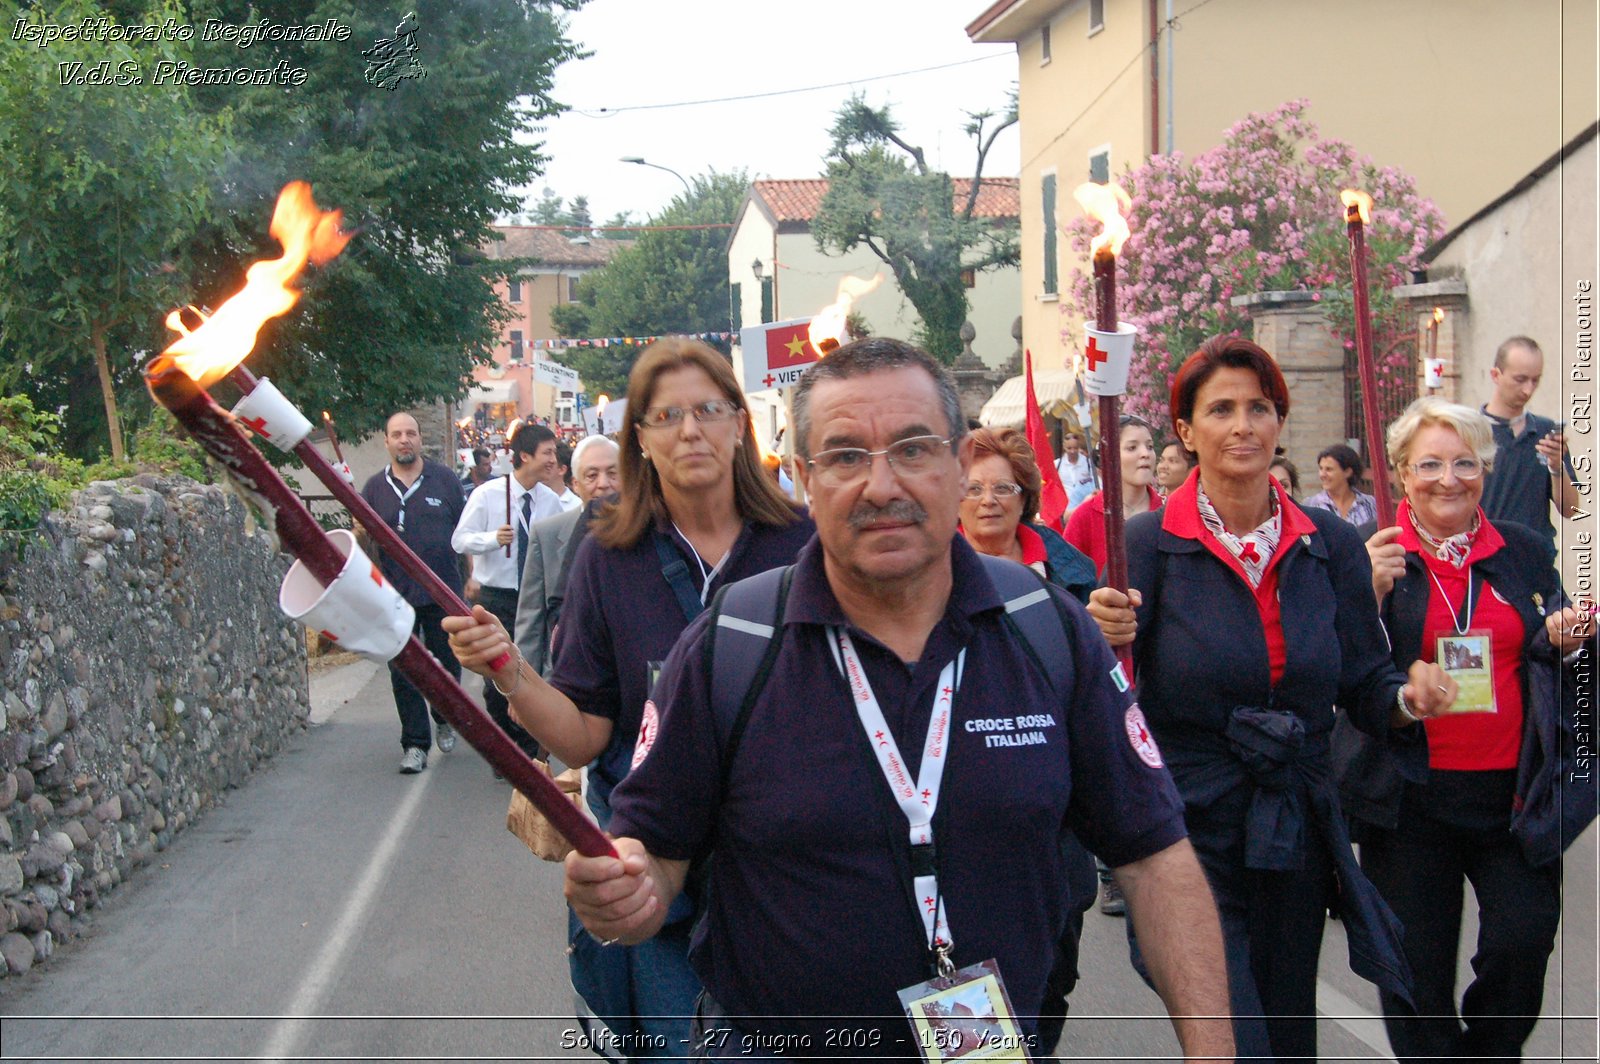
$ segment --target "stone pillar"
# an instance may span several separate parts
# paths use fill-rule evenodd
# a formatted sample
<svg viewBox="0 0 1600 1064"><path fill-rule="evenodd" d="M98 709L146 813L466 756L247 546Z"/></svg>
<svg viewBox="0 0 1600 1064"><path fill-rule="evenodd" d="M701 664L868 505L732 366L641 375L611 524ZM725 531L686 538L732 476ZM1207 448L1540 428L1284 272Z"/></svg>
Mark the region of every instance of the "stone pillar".
<svg viewBox="0 0 1600 1064"><path fill-rule="evenodd" d="M1023 318L1019 316L1014 319L1011 332L1014 342L1014 351L1012 357L1002 368L1002 381L1022 374L1024 370L1023 325Z"/></svg>
<svg viewBox="0 0 1600 1064"><path fill-rule="evenodd" d="M1316 489L1316 454L1327 445L1346 441L1346 405L1348 393L1345 377L1345 352L1320 304L1320 293L1306 291L1269 291L1233 298L1232 304L1250 313L1254 341L1275 357L1286 379L1292 407L1279 442L1300 473L1302 493L1313 494ZM1364 454L1365 446L1359 442L1351 444Z"/></svg>
<svg viewBox="0 0 1600 1064"><path fill-rule="evenodd" d="M971 321L962 324L959 334L963 342L963 349L952 364L950 372L955 381L958 394L960 398L963 418L977 418L984 405L993 394L998 382L995 376L972 348L976 333Z"/></svg>
<svg viewBox="0 0 1600 1064"><path fill-rule="evenodd" d="M1436 394L1452 401L1459 401L1462 358L1469 349L1470 319L1467 282L1457 278L1399 286L1390 290L1396 302L1415 317L1418 349L1417 395ZM1435 307L1441 311L1435 357L1443 361L1443 386L1431 391L1426 388L1426 360L1429 350L1428 328L1434 319Z"/></svg>

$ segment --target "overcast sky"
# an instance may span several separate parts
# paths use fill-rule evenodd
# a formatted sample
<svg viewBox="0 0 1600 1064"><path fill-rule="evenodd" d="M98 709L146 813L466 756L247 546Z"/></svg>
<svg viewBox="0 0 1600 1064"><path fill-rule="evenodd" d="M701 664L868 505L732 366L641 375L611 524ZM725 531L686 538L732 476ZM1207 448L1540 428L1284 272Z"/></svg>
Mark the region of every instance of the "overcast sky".
<svg viewBox="0 0 1600 1064"><path fill-rule="evenodd" d="M891 104L908 140L926 149L930 164L958 176L970 174L975 152L963 129L966 111L1002 110L1016 75L1015 49L1008 45L974 45L963 29L988 6L985 0L809 0L805 3L768 5L741 0L590 0L570 21L569 37L594 54L558 69L554 96L573 109L550 122L543 135L550 162L531 192L547 186L564 199L586 194L596 223L628 210L641 222L684 190L669 172L619 162L621 156L639 156L688 177L745 168L752 179L820 177L834 112L857 90L874 106ZM1018 144L1015 126L998 140L985 173L1012 176L1018 172ZM824 85L833 87L740 101L651 109L642 106L747 96ZM902 73L947 64L965 64L918 74Z"/></svg>

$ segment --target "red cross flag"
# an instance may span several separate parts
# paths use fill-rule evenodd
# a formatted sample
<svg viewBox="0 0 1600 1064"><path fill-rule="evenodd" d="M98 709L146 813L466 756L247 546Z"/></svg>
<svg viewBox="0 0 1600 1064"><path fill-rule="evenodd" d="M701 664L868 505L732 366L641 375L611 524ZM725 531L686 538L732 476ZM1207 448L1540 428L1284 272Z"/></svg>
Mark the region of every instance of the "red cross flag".
<svg viewBox="0 0 1600 1064"><path fill-rule="evenodd" d="M749 326L741 330L740 341L744 374L744 390L748 393L793 386L807 368L822 356L810 345L808 336L812 318Z"/></svg>

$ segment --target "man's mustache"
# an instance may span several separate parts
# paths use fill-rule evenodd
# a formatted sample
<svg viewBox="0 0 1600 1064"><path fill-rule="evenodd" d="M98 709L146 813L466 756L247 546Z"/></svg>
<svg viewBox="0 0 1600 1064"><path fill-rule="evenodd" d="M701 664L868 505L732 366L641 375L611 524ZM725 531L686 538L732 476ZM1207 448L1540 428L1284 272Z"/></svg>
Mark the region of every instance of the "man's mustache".
<svg viewBox="0 0 1600 1064"><path fill-rule="evenodd" d="M928 520L928 512L912 500L900 498L881 508L868 504L860 504L851 511L848 517L848 523L853 528L858 529L879 521L918 523Z"/></svg>

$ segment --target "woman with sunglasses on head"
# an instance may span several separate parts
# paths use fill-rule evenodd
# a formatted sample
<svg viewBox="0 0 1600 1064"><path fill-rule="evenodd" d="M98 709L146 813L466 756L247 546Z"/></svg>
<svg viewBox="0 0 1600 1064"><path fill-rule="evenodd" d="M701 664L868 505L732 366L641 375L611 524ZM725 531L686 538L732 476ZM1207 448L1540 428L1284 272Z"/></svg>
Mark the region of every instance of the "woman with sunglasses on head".
<svg viewBox="0 0 1600 1064"><path fill-rule="evenodd" d="M1161 509L1162 499L1154 486L1155 453L1153 432L1148 422L1134 415L1123 415L1120 421L1120 500L1125 518ZM1104 570L1107 559L1105 521L1106 489L1092 494L1071 512L1065 531L1067 541L1090 558L1097 574Z"/></svg>
<svg viewBox="0 0 1600 1064"><path fill-rule="evenodd" d="M791 562L815 529L809 517L782 494L763 468L743 396L726 358L702 342L676 336L653 343L641 354L630 375L626 406L630 420L620 447L620 500L597 516L573 559L561 620L553 641L554 667L548 684L523 663L504 628L484 611L445 623L461 664L487 677L507 694L512 716L567 765L589 765L588 803L603 829L610 819L610 794L652 743L658 720L651 689L658 668L692 618L727 584ZM679 895L661 934L634 947L596 942L573 918L569 952L575 988L624 1045L664 1045L661 1055L686 1056L694 1005L700 986L686 959L694 909L686 895ZM512 662L496 669L490 664L509 652Z"/></svg>
<svg viewBox="0 0 1600 1064"><path fill-rule="evenodd" d="M1318 964L1328 905L1336 898L1356 974L1403 995L1409 984L1395 919L1355 863L1330 764L1329 743L1337 704L1356 726L1400 749L1406 771L1420 772L1422 729L1415 721L1449 707L1455 684L1439 666L1417 660L1404 671L1391 660L1370 590L1371 564L1355 529L1327 511L1297 507L1269 472L1291 401L1277 362L1261 347L1235 335L1208 339L1172 377L1170 408L1175 430L1199 464L1159 514L1136 517L1126 527L1130 592L1100 587L1088 608L1113 646L1131 645L1141 713L1130 709L1129 733L1153 737L1149 758L1166 763L1184 801L1186 823L1222 918L1238 1058L1315 1059Z"/></svg>
<svg viewBox="0 0 1600 1064"><path fill-rule="evenodd" d="M1405 925L1404 949L1414 975L1414 1009L1389 994L1380 994L1390 1041L1399 1060L1517 1059L1541 1009L1545 973L1561 912L1560 854L1595 815L1595 785L1574 783L1575 720L1581 719L1579 660L1594 653L1592 615L1567 603L1547 539L1518 524L1486 520L1480 504L1495 450L1491 422L1477 410L1430 396L1414 402L1388 430L1387 450L1405 491L1393 526L1368 539L1374 586L1396 662L1413 658L1439 662L1456 677L1462 691L1450 714L1425 721L1428 773L1425 782L1406 782L1383 747L1340 720L1333 735L1344 807L1352 819L1364 870ZM1475 977L1458 1003L1454 991L1465 879L1471 883L1479 906Z"/></svg>

